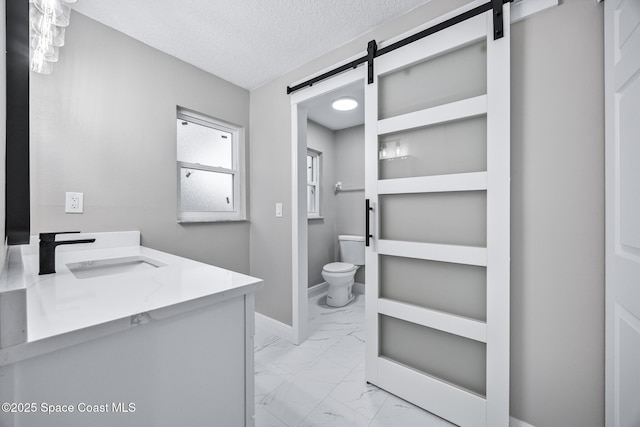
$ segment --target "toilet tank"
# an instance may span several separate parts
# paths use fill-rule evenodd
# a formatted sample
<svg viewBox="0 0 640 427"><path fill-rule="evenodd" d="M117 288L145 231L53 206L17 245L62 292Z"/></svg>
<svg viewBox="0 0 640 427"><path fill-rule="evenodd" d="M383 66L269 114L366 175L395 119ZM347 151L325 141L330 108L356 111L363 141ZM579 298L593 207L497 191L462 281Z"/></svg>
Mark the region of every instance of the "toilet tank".
<svg viewBox="0 0 640 427"><path fill-rule="evenodd" d="M361 266L365 264L365 241L364 236L346 235L339 235L340 255L342 263L343 262Z"/></svg>

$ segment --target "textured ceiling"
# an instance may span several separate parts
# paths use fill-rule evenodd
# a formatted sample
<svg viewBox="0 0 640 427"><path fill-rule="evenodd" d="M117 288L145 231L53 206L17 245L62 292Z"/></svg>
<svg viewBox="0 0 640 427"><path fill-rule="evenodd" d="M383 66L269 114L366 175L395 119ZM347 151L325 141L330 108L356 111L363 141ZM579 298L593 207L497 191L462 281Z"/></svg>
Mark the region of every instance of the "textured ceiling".
<svg viewBox="0 0 640 427"><path fill-rule="evenodd" d="M428 0L80 0L72 6L76 11L195 66L247 89L253 89L346 43L389 20L407 12Z"/></svg>

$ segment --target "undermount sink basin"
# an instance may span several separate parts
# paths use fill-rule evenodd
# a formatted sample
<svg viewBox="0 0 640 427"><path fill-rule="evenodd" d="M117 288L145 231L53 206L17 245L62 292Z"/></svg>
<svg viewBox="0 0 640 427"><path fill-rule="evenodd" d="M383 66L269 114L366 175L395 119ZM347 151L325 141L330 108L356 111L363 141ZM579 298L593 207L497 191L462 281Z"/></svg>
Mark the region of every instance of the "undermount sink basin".
<svg viewBox="0 0 640 427"><path fill-rule="evenodd" d="M78 262L65 264L77 279L82 279L93 278L110 275L149 270L168 265L159 261L143 256L131 256L125 257L96 260Z"/></svg>

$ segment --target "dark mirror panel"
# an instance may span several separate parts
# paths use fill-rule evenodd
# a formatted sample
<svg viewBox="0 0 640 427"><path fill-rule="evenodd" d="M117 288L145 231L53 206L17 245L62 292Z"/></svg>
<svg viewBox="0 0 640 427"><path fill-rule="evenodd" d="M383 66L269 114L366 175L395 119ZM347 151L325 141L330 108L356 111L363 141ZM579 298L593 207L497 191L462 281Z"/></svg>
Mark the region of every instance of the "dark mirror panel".
<svg viewBox="0 0 640 427"><path fill-rule="evenodd" d="M13 245L29 243L30 225L29 150L29 1L6 1L6 42L7 46L6 63L7 106L6 133L6 235L8 244Z"/></svg>

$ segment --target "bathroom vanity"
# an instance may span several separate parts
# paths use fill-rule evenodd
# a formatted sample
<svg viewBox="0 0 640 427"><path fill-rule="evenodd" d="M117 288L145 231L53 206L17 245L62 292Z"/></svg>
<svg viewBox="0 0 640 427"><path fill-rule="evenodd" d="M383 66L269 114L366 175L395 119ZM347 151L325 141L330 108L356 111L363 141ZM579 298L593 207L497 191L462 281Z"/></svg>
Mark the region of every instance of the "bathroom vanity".
<svg viewBox="0 0 640 427"><path fill-rule="evenodd" d="M1 314L0 335L4 340L0 353L0 426L162 426L193 425L254 426L253 346L254 326L254 294L262 285L262 280L140 246L140 232L117 233L86 233L68 238L96 239L94 243L60 246L56 252L55 274L39 275L37 237L27 246L10 248L9 261L0 282L0 308L13 307Z"/></svg>

